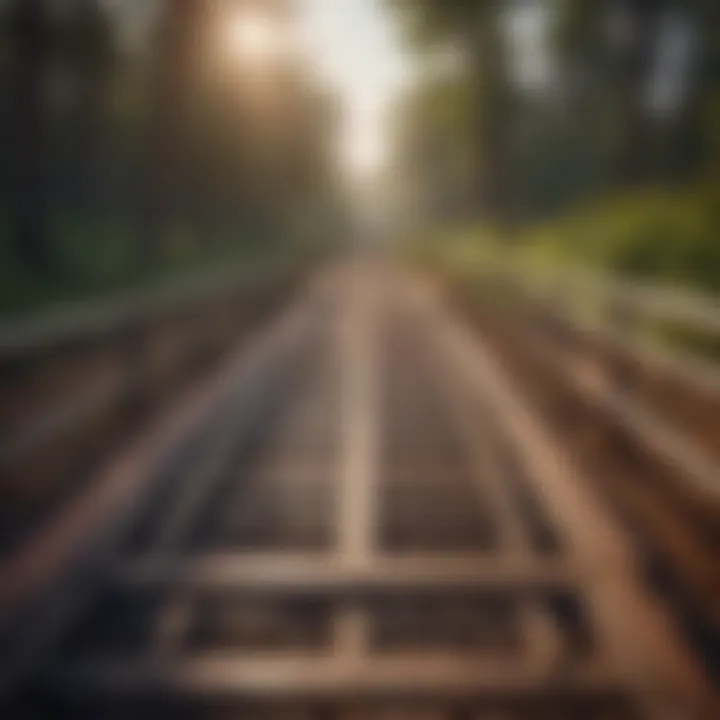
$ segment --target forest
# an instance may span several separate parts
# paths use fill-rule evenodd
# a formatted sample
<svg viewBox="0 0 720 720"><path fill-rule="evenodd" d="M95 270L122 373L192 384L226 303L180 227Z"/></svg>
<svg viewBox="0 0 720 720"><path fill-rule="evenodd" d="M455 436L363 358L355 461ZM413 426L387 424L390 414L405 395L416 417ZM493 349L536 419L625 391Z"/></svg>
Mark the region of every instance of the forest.
<svg viewBox="0 0 720 720"><path fill-rule="evenodd" d="M126 2L94 0L11 0L0 5L0 134L3 152L0 201L0 313L31 311L49 303L110 292L201 268L273 253L289 244L321 243L341 216L334 148L340 112L335 96L313 78L304 60L291 45L256 48L262 58L239 56L239 7L257 26L255 34L292 32L295 17L290 3L189 0Z"/></svg>
<svg viewBox="0 0 720 720"><path fill-rule="evenodd" d="M385 0L403 31L407 45L423 68L416 83L394 110L396 140L391 182L403 186L403 214L441 245L496 243L554 263L580 263L635 277L719 291L720 277L720 5L707 0Z"/></svg>
<svg viewBox="0 0 720 720"><path fill-rule="evenodd" d="M205 267L341 240L349 231L354 203L336 153L345 109L337 91L318 81L307 58L295 46L298 0L4 0L0 5L0 141L5 151L0 176L0 313L15 314L76 297L91 297ZM511 247L552 263L580 263L634 276L720 291L720 6L712 0L376 0L397 28L415 67L413 82L395 100L390 117L389 156L371 198L392 198L393 227L432 238L441 249L454 243ZM276 36L273 46L242 52L235 20L243 10Z"/></svg>

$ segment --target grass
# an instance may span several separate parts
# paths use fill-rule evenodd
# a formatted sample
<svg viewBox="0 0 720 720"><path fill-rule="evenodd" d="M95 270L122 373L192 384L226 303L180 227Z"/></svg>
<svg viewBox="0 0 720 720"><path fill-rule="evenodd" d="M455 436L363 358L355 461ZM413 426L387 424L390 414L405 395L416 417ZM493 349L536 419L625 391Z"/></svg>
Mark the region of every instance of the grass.
<svg viewBox="0 0 720 720"><path fill-rule="evenodd" d="M521 243L526 252L540 262L562 265L581 265L629 278L661 284L672 284L713 293L720 293L720 210L713 193L703 187L680 191L664 189L650 190L580 208L564 217L540 227L534 228L521 235Z"/></svg>

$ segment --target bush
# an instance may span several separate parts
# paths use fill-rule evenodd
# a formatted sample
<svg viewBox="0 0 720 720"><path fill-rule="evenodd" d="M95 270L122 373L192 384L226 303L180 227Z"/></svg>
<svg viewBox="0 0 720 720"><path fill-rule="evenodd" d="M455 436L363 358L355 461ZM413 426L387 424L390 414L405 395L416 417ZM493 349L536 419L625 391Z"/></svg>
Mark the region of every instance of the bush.
<svg viewBox="0 0 720 720"><path fill-rule="evenodd" d="M708 191L676 192L657 190L609 201L579 210L556 222L529 232L524 237L524 247L539 258L560 262L567 260L607 270L621 275L665 283L683 284L706 290L720 291L720 214Z"/></svg>

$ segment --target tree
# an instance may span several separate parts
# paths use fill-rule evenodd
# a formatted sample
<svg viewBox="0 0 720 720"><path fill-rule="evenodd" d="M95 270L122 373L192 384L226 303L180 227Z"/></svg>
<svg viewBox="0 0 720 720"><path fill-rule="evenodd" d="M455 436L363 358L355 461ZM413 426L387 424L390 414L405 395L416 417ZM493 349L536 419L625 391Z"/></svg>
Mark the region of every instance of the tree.
<svg viewBox="0 0 720 720"><path fill-rule="evenodd" d="M468 160L472 154L472 126L470 93L463 77L440 77L425 80L403 98L396 111L393 125L396 129L394 144L393 171L396 175L396 184L403 189L403 210L416 218L418 222L440 222L461 219L472 219L471 209L476 201L471 192L473 182L472 169Z"/></svg>
<svg viewBox="0 0 720 720"><path fill-rule="evenodd" d="M163 252L163 232L173 196L178 190L182 166L183 139L187 132L187 118L192 99L193 83L197 76L199 55L204 49L202 32L208 17L209 5L205 0L172 0L167 6L158 41L159 45L153 95L151 125L148 138L147 163L144 197L142 199L140 256L146 264L155 265L161 261Z"/></svg>
<svg viewBox="0 0 720 720"><path fill-rule="evenodd" d="M70 172L71 182L70 194L75 210L79 212L90 210L99 175L97 166L99 147L102 140L106 116L106 101L115 51L109 19L104 13L97 0L75 0L64 35L64 54L70 69L76 96L71 126L74 161Z"/></svg>
<svg viewBox="0 0 720 720"><path fill-rule="evenodd" d="M501 11L504 3L500 0L482 0L478 3L458 0L389 0L402 14L412 40L421 47L441 43L448 43L460 48L468 64L473 94L474 157L476 194L485 217L504 226L511 220L512 206L508 161L509 143L507 120L510 109L510 100L503 29L501 25Z"/></svg>
<svg viewBox="0 0 720 720"><path fill-rule="evenodd" d="M46 174L47 132L43 98L49 35L43 0L17 0L10 9L7 17L10 50L9 67L8 165L9 171L8 183L10 230L15 256L34 275L45 275L51 268L52 260L48 239L48 230Z"/></svg>
<svg viewBox="0 0 720 720"><path fill-rule="evenodd" d="M620 179L631 186L646 183L651 173L653 140L656 134L649 107L647 90L656 67L658 36L660 18L665 6L664 0L624 0L623 5L628 34L628 39L622 60L619 87L620 106L623 111L623 131L620 152Z"/></svg>
<svg viewBox="0 0 720 720"><path fill-rule="evenodd" d="M566 76L572 82L569 91L571 118L583 117L582 124L595 134L586 138L587 149L602 142L605 129L600 123L611 123L615 146L603 146L600 153L613 156L614 171L610 179L616 188L632 188L663 180L698 165L699 153L696 143L704 134L701 126L713 37L710 3L705 0L566 0L557 5L559 31L556 36L556 49ZM661 95L668 96L657 106ZM678 46L683 54L677 57Z"/></svg>

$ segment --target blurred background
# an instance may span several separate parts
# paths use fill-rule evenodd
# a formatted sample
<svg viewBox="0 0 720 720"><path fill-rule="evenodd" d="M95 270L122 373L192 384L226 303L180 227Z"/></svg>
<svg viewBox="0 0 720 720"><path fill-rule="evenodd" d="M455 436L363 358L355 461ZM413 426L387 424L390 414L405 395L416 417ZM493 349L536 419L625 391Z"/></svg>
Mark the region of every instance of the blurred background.
<svg viewBox="0 0 720 720"><path fill-rule="evenodd" d="M393 153L398 171L392 179L419 224L488 225L491 233L549 256L556 262L570 259L631 275L716 289L718 285L717 225L718 107L718 10L715 2L553 0L493 2L408 2L392 3L411 46L419 52L421 73L398 105Z"/></svg>
<svg viewBox="0 0 720 720"><path fill-rule="evenodd" d="M2 143L3 151L1 308L6 315L74 297L96 295L243 256L280 251L291 243L321 243L341 220L342 207L336 155L341 109L337 95L315 76L315 67L298 41L299 9L286 2L101 2L48 1L2 3Z"/></svg>
<svg viewBox="0 0 720 720"><path fill-rule="evenodd" d="M343 243L351 224L407 230L449 229L529 246L562 261L570 258L624 272L716 289L718 284L718 9L712 0L609 0L495 0L464 2L422 0L268 1L4 0L1 10L2 204L0 211L0 310L6 316L73 297L93 296L240 255L279 251L291 244Z"/></svg>

